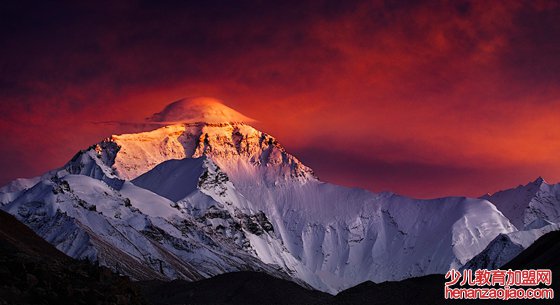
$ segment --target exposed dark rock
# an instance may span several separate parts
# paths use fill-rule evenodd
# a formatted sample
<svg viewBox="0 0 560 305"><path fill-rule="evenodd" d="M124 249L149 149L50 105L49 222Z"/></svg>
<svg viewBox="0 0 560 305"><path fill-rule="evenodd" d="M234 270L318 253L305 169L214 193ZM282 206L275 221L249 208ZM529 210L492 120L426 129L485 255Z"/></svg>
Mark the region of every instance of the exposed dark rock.
<svg viewBox="0 0 560 305"><path fill-rule="evenodd" d="M113 304L122 305L149 304L140 294L134 283L127 278L117 275L107 268L97 266L85 261L77 261L67 256L42 239L12 216L0 210L0 304L93 304L106 305Z"/></svg>

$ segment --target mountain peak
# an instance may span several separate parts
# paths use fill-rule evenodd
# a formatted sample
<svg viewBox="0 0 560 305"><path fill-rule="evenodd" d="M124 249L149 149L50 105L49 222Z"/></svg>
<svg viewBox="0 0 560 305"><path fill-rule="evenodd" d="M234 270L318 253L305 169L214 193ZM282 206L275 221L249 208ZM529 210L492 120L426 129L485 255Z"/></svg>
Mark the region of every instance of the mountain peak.
<svg viewBox="0 0 560 305"><path fill-rule="evenodd" d="M532 184L537 185L541 185L542 183L546 183L546 182L540 175L539 177L535 179L532 183Z"/></svg>
<svg viewBox="0 0 560 305"><path fill-rule="evenodd" d="M146 119L149 121L157 123L166 124L189 123L243 123L254 122L255 120L246 116L231 108L225 105L221 100L209 97L197 97L193 98L186 98L175 101L168 105L161 111Z"/></svg>

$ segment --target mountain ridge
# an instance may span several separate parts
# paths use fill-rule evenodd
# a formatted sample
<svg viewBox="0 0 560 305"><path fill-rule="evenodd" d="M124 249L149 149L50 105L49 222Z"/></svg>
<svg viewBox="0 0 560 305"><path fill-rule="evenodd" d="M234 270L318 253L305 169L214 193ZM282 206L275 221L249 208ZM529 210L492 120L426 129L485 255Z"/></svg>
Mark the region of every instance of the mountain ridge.
<svg viewBox="0 0 560 305"><path fill-rule="evenodd" d="M377 193L333 185L319 181L311 170L283 148L275 138L244 123L232 122L210 123L186 123L182 122L142 133L114 135L78 153L63 167L45 174L32 188L33 180L20 181L2 189L2 209L8 211L60 249L77 257L87 257L139 279L159 278L196 280L231 271L261 271L333 294L367 280L379 282L447 272L448 268L459 268L483 251L497 236L518 231L505 213L492 202L483 198L449 197L430 200L419 200L389 193ZM546 195L549 201L536 200L530 215L547 214L546 221L555 221L559 204ZM144 270L143 274L134 274L133 269Z"/></svg>

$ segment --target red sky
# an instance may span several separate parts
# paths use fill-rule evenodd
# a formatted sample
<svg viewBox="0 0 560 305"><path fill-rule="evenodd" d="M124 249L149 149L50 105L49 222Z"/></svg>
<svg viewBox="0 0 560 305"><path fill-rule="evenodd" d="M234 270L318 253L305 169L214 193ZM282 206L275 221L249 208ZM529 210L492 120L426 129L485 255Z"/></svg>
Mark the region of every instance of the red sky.
<svg viewBox="0 0 560 305"><path fill-rule="evenodd" d="M231 107L260 121L254 126L275 136L287 149L316 171L321 180L378 191L386 190L421 198L451 195L475 196L529 182L542 175L549 183L560 181L560 7L557 1L277 1L181 1L156 4L151 1L126 1L84 4L36 2L0 4L1 45L0 52L0 185L18 177L35 176L65 163L76 152L112 134L136 131L141 127L122 123L142 120L180 97L204 95L220 98Z"/></svg>

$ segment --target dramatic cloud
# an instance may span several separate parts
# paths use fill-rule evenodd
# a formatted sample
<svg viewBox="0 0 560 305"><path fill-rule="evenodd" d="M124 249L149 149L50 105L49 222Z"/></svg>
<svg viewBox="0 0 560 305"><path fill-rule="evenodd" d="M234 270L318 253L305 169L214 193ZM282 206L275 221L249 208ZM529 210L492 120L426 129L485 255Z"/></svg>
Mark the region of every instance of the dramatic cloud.
<svg viewBox="0 0 560 305"><path fill-rule="evenodd" d="M173 101L190 96L212 96L222 99L228 106L259 121L255 126L271 134L314 169L324 180L376 190L389 190L415 196L476 195L534 180L539 175L552 182L560 181L560 55L560 8L555 1L275 1L173 1L162 3L138 0L87 4L72 2L2 3L1 7L0 94L1 165L0 184L20 176L33 176L62 164L78 150L111 134L143 130L154 126L134 124L98 124L94 122L140 122Z"/></svg>
<svg viewBox="0 0 560 305"><path fill-rule="evenodd" d="M241 122L249 123L256 120L247 117L240 113L224 105L223 102L214 98L204 97L196 97L194 98L187 98L176 101L168 105L161 111L153 115L146 120L149 122L153 122L163 124L190 123L204 122L208 123Z"/></svg>

